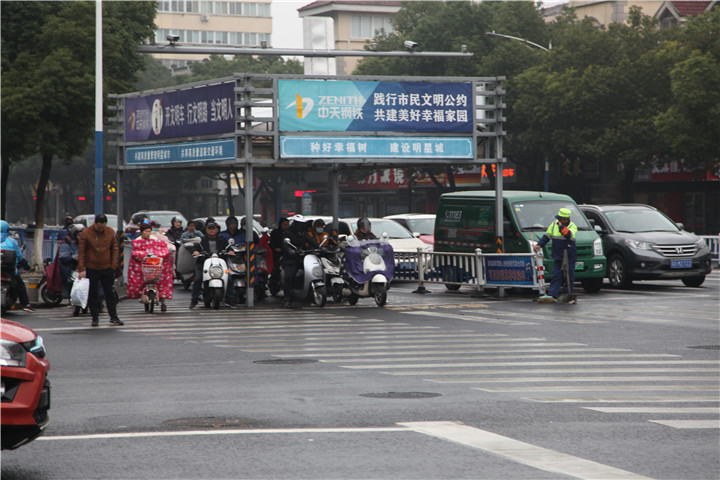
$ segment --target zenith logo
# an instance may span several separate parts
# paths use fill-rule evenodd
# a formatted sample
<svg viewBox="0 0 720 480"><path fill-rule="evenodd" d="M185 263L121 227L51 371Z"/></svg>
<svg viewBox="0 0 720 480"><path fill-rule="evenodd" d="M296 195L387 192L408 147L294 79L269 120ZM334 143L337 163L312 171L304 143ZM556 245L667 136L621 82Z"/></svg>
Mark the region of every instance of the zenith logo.
<svg viewBox="0 0 720 480"><path fill-rule="evenodd" d="M314 105L314 101L310 98L304 98L297 94L296 95L296 101L289 104L286 108L296 107L296 114L298 118L303 119L307 117L312 110Z"/></svg>

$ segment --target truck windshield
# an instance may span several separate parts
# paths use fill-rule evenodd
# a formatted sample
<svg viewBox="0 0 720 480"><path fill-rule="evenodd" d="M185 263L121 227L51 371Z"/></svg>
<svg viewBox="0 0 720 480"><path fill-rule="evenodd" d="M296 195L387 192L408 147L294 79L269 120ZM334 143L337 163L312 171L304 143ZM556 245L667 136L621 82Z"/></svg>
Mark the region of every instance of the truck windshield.
<svg viewBox="0 0 720 480"><path fill-rule="evenodd" d="M556 216L560 208L568 208L571 212L571 220L578 228L578 230L585 230L590 231L592 228L584 216L575 204L570 204L564 201L558 200L534 200L530 201L518 202L512 204L513 209L522 231L544 231L549 227L552 222L556 221Z"/></svg>

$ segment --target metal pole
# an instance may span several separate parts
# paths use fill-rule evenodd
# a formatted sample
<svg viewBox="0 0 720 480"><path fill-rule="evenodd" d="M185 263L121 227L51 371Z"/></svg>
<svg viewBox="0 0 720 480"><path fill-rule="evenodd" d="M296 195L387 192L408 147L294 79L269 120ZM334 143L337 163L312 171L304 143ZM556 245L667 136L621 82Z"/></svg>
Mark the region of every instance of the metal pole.
<svg viewBox="0 0 720 480"><path fill-rule="evenodd" d="M96 0L96 38L95 101L96 110L95 121L95 195L94 210L95 216L103 212L103 105L103 61L102 38L102 0Z"/></svg>
<svg viewBox="0 0 720 480"><path fill-rule="evenodd" d="M246 282L246 308L254 308L254 290L251 286L250 275L255 273L255 269L251 269L250 260L250 245L253 240L253 226L254 222L253 217L253 179L252 164L248 161L245 165L244 178L245 204L246 234L246 257L247 261L246 272L247 277Z"/></svg>
<svg viewBox="0 0 720 480"><path fill-rule="evenodd" d="M338 167L334 166L330 173L332 190L332 202L333 230L337 232L339 228L339 176L340 176Z"/></svg>

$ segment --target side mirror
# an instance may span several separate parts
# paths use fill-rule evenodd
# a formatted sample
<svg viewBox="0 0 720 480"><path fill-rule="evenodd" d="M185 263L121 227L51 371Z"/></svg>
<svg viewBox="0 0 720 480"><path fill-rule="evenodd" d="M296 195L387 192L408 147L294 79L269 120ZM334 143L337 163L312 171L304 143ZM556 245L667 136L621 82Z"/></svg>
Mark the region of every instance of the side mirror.
<svg viewBox="0 0 720 480"><path fill-rule="evenodd" d="M421 235L421 233L419 232L412 232L413 237L415 238L419 238Z"/></svg>
<svg viewBox="0 0 720 480"><path fill-rule="evenodd" d="M602 235L604 232L603 228L599 225L594 225L594 229L598 234Z"/></svg>
<svg viewBox="0 0 720 480"><path fill-rule="evenodd" d="M676 226L681 230L685 230L684 225L683 223L676 223Z"/></svg>
<svg viewBox="0 0 720 480"><path fill-rule="evenodd" d="M387 232L383 232L382 234L382 238L385 239L387 239L389 236Z"/></svg>
<svg viewBox="0 0 720 480"><path fill-rule="evenodd" d="M291 242L289 238L285 238L283 241L284 244L290 245L291 243Z"/></svg>
<svg viewBox="0 0 720 480"><path fill-rule="evenodd" d="M233 244L234 246L235 242L234 238L231 238L228 240L228 244L232 246Z"/></svg>

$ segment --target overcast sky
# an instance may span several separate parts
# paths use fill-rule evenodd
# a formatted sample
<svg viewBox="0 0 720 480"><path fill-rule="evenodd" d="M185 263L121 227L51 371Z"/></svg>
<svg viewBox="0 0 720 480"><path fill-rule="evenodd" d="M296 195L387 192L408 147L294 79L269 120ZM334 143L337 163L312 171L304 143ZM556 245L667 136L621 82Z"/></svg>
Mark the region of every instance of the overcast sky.
<svg viewBox="0 0 720 480"><path fill-rule="evenodd" d="M289 0L273 0L271 10L272 8L273 22L272 45L275 48L303 48L302 21L298 15L297 9L312 2L312 0L303 1Z"/></svg>

